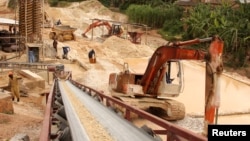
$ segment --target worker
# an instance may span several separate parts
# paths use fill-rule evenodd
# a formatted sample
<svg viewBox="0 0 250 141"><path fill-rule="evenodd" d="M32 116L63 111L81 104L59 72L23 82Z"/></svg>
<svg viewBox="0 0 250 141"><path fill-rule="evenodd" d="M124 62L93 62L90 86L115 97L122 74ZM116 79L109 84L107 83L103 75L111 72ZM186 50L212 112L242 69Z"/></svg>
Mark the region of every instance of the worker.
<svg viewBox="0 0 250 141"><path fill-rule="evenodd" d="M12 35L13 31L13 25L10 25L9 27L9 31Z"/></svg>
<svg viewBox="0 0 250 141"><path fill-rule="evenodd" d="M88 55L90 63L96 63L96 59L95 52L92 48L91 51L89 51Z"/></svg>
<svg viewBox="0 0 250 141"><path fill-rule="evenodd" d="M55 49L56 55L57 57L57 45L58 43L56 39L54 39L53 44L53 48Z"/></svg>
<svg viewBox="0 0 250 141"><path fill-rule="evenodd" d="M56 23L56 25L58 25L62 24L60 20L60 18Z"/></svg>
<svg viewBox="0 0 250 141"><path fill-rule="evenodd" d="M88 55L89 59L92 58L96 57L95 56L95 52L92 48L91 51L89 51Z"/></svg>
<svg viewBox="0 0 250 141"><path fill-rule="evenodd" d="M13 28L13 34L16 35L17 34L17 30L15 25Z"/></svg>
<svg viewBox="0 0 250 141"><path fill-rule="evenodd" d="M31 63L35 62L35 58L34 53L32 49L29 49L29 62Z"/></svg>
<svg viewBox="0 0 250 141"><path fill-rule="evenodd" d="M167 71L166 73L166 82L167 84L171 84L174 79L175 78L170 78L170 75L169 77Z"/></svg>
<svg viewBox="0 0 250 141"><path fill-rule="evenodd" d="M19 86L19 82L18 82L21 78L22 80L22 78L18 76L14 76L13 72L9 72L8 77L9 75L9 85L11 89L12 97L12 101L14 101L16 96L17 100L18 103L20 99Z"/></svg>
<svg viewBox="0 0 250 141"><path fill-rule="evenodd" d="M63 49L63 54L62 58L64 59L68 59L68 52L70 51L70 47L66 46L62 47Z"/></svg>

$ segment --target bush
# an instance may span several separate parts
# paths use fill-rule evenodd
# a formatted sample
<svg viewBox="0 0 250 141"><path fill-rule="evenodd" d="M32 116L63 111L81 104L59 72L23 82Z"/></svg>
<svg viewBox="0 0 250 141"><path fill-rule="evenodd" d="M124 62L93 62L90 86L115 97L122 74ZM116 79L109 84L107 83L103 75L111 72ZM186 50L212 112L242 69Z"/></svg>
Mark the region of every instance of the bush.
<svg viewBox="0 0 250 141"><path fill-rule="evenodd" d="M8 7L8 8L13 9L15 9L17 5L17 1L15 0L9 0Z"/></svg>
<svg viewBox="0 0 250 141"><path fill-rule="evenodd" d="M71 2L63 1L59 1L61 2L58 2L57 6L60 7L65 7L70 6Z"/></svg>
<svg viewBox="0 0 250 141"><path fill-rule="evenodd" d="M48 1L51 7L56 7L58 4L59 0L50 0Z"/></svg>
<svg viewBox="0 0 250 141"><path fill-rule="evenodd" d="M97 0L100 2L105 6L108 7L111 5L110 2L110 0Z"/></svg>
<svg viewBox="0 0 250 141"><path fill-rule="evenodd" d="M207 37L215 35L219 35L224 42L224 48L223 50L225 65L236 68L243 67L246 61L246 55L248 51L249 42L248 40L250 37L250 26L249 22L250 16L250 5L246 4L239 4L239 7L232 9L231 4L224 3L215 7L203 4L198 5L193 8L187 18L185 18L186 31L183 37L184 39L201 38Z"/></svg>

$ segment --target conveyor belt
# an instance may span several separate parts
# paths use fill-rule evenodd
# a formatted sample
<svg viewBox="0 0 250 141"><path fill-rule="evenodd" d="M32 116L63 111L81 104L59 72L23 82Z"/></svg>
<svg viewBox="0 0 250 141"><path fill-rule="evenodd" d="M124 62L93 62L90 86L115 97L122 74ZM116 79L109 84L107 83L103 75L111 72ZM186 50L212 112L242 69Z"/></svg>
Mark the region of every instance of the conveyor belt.
<svg viewBox="0 0 250 141"><path fill-rule="evenodd" d="M67 85L66 86L64 81L63 81L59 83L59 86L63 101L66 114L68 122L69 122L70 129L71 131L71 135L74 141L82 141L82 140L86 141L90 141L89 137L88 137L86 132L79 119L77 113L72 104L69 100L67 92L68 93L73 93Z"/></svg>
<svg viewBox="0 0 250 141"><path fill-rule="evenodd" d="M118 115L97 101L92 97L75 86L68 81L59 81L59 87L62 95L66 113L70 127L71 127L71 133L74 140L75 141L79 141L83 139L84 127L79 127L80 125L79 123L80 119L76 116L75 111L71 104L69 100L70 98L68 97L69 93L74 94L75 97L81 102L82 106L86 108L101 125L106 129L108 133L112 136L113 140L120 141L137 141L141 140L145 141L149 141L156 140L151 136L146 133L146 132L132 124L128 121Z"/></svg>

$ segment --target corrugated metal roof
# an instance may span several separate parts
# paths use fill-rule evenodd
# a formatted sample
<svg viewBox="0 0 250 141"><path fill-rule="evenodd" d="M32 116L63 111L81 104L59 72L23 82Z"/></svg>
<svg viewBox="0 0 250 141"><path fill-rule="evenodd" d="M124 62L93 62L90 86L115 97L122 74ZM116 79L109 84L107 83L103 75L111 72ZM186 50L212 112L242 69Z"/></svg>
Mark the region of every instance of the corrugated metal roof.
<svg viewBox="0 0 250 141"><path fill-rule="evenodd" d="M0 18L0 25L13 25L17 24L18 26L18 21L12 20L14 19Z"/></svg>

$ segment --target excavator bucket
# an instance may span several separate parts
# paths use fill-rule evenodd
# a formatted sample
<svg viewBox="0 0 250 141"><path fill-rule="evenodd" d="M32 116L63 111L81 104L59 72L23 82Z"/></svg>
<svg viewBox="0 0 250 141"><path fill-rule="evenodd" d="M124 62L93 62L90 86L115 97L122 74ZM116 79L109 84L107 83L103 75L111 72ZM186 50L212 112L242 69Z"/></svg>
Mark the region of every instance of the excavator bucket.
<svg viewBox="0 0 250 141"><path fill-rule="evenodd" d="M216 37L215 37L210 45L209 50L209 56L210 56L206 64L206 73L205 98L205 112L204 125L204 129L203 134L206 135L207 135L207 129L209 124L214 124L215 115L216 110L219 108L220 104L220 77L223 71L223 68L222 55L224 43L223 42L220 38Z"/></svg>

